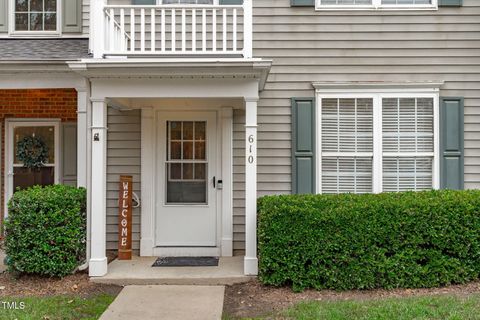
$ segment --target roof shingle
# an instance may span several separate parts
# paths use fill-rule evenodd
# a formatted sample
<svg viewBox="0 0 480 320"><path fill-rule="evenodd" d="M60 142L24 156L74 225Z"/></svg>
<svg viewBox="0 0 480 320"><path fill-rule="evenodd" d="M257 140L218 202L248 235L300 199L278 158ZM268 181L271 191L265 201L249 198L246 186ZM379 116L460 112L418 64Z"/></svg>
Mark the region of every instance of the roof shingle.
<svg viewBox="0 0 480 320"><path fill-rule="evenodd" d="M0 39L0 61L12 61L51 60L58 60L62 61L73 60L78 60L88 57L88 39L67 39L62 38L58 39Z"/></svg>

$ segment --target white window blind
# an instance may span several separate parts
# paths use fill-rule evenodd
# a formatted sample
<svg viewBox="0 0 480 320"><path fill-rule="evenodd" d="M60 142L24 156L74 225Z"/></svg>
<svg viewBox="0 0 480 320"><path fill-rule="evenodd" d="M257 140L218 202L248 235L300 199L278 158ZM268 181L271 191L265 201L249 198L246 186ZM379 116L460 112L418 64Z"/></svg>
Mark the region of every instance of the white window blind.
<svg viewBox="0 0 480 320"><path fill-rule="evenodd" d="M321 0L321 5L370 5L372 4L372 0Z"/></svg>
<svg viewBox="0 0 480 320"><path fill-rule="evenodd" d="M409 5L428 4L432 4L432 0L382 0L382 4L387 5Z"/></svg>
<svg viewBox="0 0 480 320"><path fill-rule="evenodd" d="M417 190L431 189L437 187L438 173L438 165L436 165L438 144L436 129L438 96L431 94L411 94L374 93L355 96L355 94L343 94L336 97L332 94L319 98L319 114L321 126L319 144L319 193L360 193Z"/></svg>
<svg viewBox="0 0 480 320"><path fill-rule="evenodd" d="M373 129L373 99L354 98L322 99L322 193L343 193L347 192L362 193L371 192L372 186Z"/></svg>
<svg viewBox="0 0 480 320"><path fill-rule="evenodd" d="M433 99L429 98L383 98L382 102L383 140L383 191L423 190L432 188L432 177L434 150L434 128Z"/></svg>

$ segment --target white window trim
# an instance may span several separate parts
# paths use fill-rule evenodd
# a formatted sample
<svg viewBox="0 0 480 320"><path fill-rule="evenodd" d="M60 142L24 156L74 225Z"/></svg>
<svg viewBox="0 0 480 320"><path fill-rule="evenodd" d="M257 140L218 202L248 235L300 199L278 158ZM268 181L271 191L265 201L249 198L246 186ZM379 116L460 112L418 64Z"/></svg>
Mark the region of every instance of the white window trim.
<svg viewBox="0 0 480 320"><path fill-rule="evenodd" d="M372 0L372 5L329 5L321 4L322 0L316 0L316 10L321 11L344 10L375 10L373 11L382 10L438 10L438 0L432 0L432 4L424 4L386 5L382 5L381 0Z"/></svg>
<svg viewBox="0 0 480 320"><path fill-rule="evenodd" d="M198 4L198 5L202 6L215 5L219 5L219 0L213 0L213 4ZM197 4L166 4L166 5L170 5L187 6L197 6ZM157 5L163 5L163 0L156 0Z"/></svg>
<svg viewBox="0 0 480 320"><path fill-rule="evenodd" d="M391 97L400 98L433 98L434 106L434 144L432 178L432 185L433 189L440 189L440 132L439 128L440 124L439 113L439 87L423 88L406 88L397 87L387 88L382 84L376 89L374 83L361 85L345 85L344 89L338 88L338 85L333 85L331 89L322 89L323 84L313 84L316 88L316 135L317 139L316 148L317 152L316 167L316 193L322 193L322 156L330 153L322 153L322 99L335 98L373 98L373 140L372 183L372 193L381 193L383 190L383 137L382 129L383 125L382 120L382 98L387 98ZM421 156L423 153L415 153L416 156Z"/></svg>
<svg viewBox="0 0 480 320"><path fill-rule="evenodd" d="M7 205L10 198L13 194L13 174L12 170L14 166L14 154L13 156L14 147L11 139L13 131L16 126L53 126L55 129L55 137L54 141L55 145L54 182L56 184L60 183L60 127L61 119L24 119L12 118L10 119L6 119L5 124L5 143L4 156L5 160L4 181L4 198L5 196L4 206L5 218L8 214L8 207Z"/></svg>
<svg viewBox="0 0 480 320"><path fill-rule="evenodd" d="M8 31L9 29L8 35L14 37L26 37L30 38L41 37L43 38L48 37L58 37L62 32L61 28L62 26L62 0L57 0L56 25L56 31L15 31L15 0L9 0L8 3L7 9L9 13L8 26L9 26Z"/></svg>

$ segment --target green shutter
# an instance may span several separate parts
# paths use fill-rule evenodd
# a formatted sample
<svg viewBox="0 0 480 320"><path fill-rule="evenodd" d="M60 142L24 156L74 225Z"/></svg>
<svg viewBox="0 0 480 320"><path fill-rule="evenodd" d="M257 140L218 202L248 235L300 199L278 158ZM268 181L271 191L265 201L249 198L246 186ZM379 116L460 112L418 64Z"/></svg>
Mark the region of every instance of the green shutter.
<svg viewBox="0 0 480 320"><path fill-rule="evenodd" d="M442 189L464 189L464 99L460 97L441 97L440 115L441 121L440 129L441 133L440 137L441 147L441 185Z"/></svg>
<svg viewBox="0 0 480 320"><path fill-rule="evenodd" d="M463 5L463 0L439 0L439 5L440 7L444 6L447 7L449 6L454 7L458 7Z"/></svg>
<svg viewBox="0 0 480 320"><path fill-rule="evenodd" d="M314 98L292 98L292 188L293 193L302 194L306 194L315 193L315 105Z"/></svg>
<svg viewBox="0 0 480 320"><path fill-rule="evenodd" d="M0 32L6 32L8 31L7 16L7 11L8 13L7 6L7 1L9 0L0 0Z"/></svg>
<svg viewBox="0 0 480 320"><path fill-rule="evenodd" d="M156 0L132 0L132 4L135 5L156 5Z"/></svg>
<svg viewBox="0 0 480 320"><path fill-rule="evenodd" d="M315 6L315 0L289 0L291 1L291 5L292 7L297 6L305 6L303 7L310 6Z"/></svg>
<svg viewBox="0 0 480 320"><path fill-rule="evenodd" d="M76 123L63 123L62 126L62 183L75 186L77 178L77 127Z"/></svg>
<svg viewBox="0 0 480 320"><path fill-rule="evenodd" d="M220 0L219 3L221 5L241 5L243 4L243 0Z"/></svg>
<svg viewBox="0 0 480 320"><path fill-rule="evenodd" d="M62 31L65 33L82 33L82 0L64 0L63 5L63 12Z"/></svg>

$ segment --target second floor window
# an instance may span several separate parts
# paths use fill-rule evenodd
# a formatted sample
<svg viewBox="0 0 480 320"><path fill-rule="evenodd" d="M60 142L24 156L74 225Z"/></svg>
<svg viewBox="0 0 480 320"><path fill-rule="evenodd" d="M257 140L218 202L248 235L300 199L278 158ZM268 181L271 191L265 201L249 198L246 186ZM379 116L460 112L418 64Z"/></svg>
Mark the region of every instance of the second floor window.
<svg viewBox="0 0 480 320"><path fill-rule="evenodd" d="M380 9L399 8L403 8L407 9L412 8L431 8L437 6L437 0L317 0L317 9L333 9L331 8L339 9L345 8L356 9Z"/></svg>
<svg viewBox="0 0 480 320"><path fill-rule="evenodd" d="M15 0L14 17L15 15L15 31L57 31L57 0Z"/></svg>

